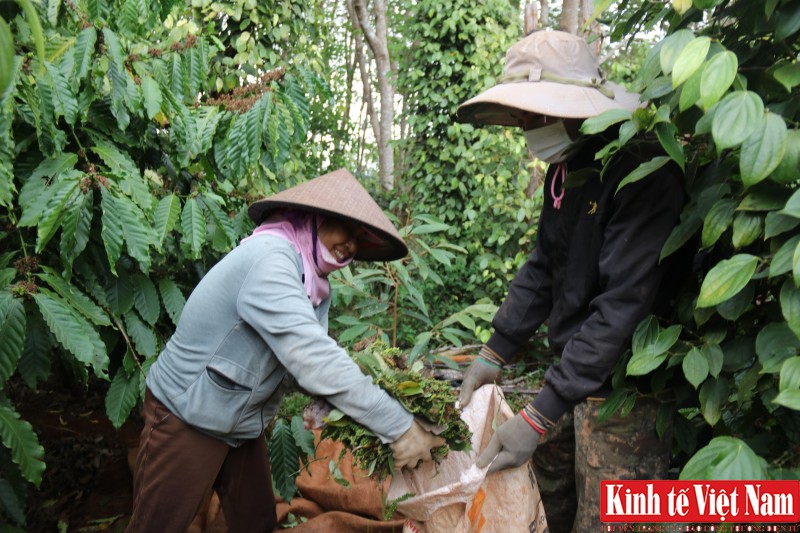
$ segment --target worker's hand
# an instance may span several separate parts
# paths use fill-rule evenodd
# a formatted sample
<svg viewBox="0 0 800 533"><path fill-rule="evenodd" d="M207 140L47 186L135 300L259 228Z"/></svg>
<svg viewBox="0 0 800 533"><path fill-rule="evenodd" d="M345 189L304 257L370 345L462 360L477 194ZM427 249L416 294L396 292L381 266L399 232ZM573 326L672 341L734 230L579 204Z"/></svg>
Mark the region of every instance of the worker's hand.
<svg viewBox="0 0 800 533"><path fill-rule="evenodd" d="M487 447L477 459L476 464L480 469L489 466L488 473L519 466L526 462L533 454L537 446L540 435L533 427L520 413L497 428Z"/></svg>
<svg viewBox="0 0 800 533"><path fill-rule="evenodd" d="M410 428L399 438L395 441L389 444L394 456L394 467L397 472L403 467L407 466L414 469L420 461L432 460L431 449L441 446L445 444L445 440L434 433L419 421L415 418Z"/></svg>
<svg viewBox="0 0 800 533"><path fill-rule="evenodd" d="M470 401L474 390L484 385L498 381L501 375L502 366L501 359L488 348L484 347L477 358L475 359L467 370L462 381L461 389L456 407L464 409Z"/></svg>

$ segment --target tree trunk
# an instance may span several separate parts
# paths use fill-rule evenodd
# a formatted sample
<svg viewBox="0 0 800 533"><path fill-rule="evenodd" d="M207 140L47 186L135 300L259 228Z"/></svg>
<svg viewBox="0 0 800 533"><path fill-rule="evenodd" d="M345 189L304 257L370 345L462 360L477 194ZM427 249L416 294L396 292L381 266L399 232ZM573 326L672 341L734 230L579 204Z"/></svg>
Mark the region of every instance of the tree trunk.
<svg viewBox="0 0 800 533"><path fill-rule="evenodd" d="M579 0L563 0L561 17L559 29L577 36L579 29Z"/></svg>
<svg viewBox="0 0 800 533"><path fill-rule="evenodd" d="M391 142L394 117L394 88L390 80L391 70L391 64L388 49L388 39L385 0L373 0L372 13L375 22L373 27L366 5L367 0L349 0L352 4L353 11L356 15L361 29L375 60L377 81L380 98L380 113L377 130L373 124L378 148L380 181L384 190L392 190L394 186L394 160Z"/></svg>
<svg viewBox="0 0 800 533"><path fill-rule="evenodd" d="M549 21L549 0L540 0L540 9L538 15L538 28L545 28Z"/></svg>

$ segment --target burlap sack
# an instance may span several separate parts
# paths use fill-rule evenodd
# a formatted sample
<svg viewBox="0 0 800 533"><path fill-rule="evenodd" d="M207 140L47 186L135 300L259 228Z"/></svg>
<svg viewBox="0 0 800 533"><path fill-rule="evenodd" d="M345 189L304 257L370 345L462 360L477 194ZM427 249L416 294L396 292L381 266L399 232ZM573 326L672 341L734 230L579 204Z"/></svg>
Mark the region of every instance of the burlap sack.
<svg viewBox="0 0 800 533"><path fill-rule="evenodd" d="M504 399L501 389L495 386L484 386L476 391L461 416L473 432L472 452L451 452L440 465L427 463L412 471L404 469L401 475L394 475L387 495L390 501L411 493L416 495L397 504L397 512L408 518L403 532L412 533L532 533L545 531L547 526L544 509L530 462L517 468L494 473L487 477L485 471L474 466L475 459L487 445L496 427L515 415Z"/></svg>

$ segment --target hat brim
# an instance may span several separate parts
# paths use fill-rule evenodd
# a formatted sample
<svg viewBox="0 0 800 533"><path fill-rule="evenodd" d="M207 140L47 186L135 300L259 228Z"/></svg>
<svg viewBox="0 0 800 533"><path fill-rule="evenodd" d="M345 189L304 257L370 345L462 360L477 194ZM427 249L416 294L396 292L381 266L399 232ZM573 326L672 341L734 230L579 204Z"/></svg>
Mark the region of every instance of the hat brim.
<svg viewBox="0 0 800 533"><path fill-rule="evenodd" d="M248 214L252 220L259 224L273 212L280 209L294 209L321 214L327 217L347 220L364 227L368 233L366 237L358 241L358 250L353 259L367 261L390 261L404 258L409 252L404 242L398 238L375 226L357 218L346 216L340 213L298 202L264 199L249 205Z"/></svg>
<svg viewBox="0 0 800 533"><path fill-rule="evenodd" d="M615 98L609 98L596 89L561 83L538 81L499 84L460 105L455 113L458 122L508 126L521 126L520 111L562 118L584 119L596 116L612 109L621 109L633 111L642 105L638 94L629 92L617 84L607 82L603 85L615 93Z"/></svg>

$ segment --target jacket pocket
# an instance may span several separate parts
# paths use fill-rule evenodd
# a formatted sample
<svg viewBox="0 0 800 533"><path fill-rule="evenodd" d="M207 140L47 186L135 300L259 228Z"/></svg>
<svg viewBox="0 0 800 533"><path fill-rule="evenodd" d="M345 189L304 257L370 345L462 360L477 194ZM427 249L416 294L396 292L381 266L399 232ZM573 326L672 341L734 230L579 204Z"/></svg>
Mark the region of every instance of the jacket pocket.
<svg viewBox="0 0 800 533"><path fill-rule="evenodd" d="M186 422L206 431L224 435L232 432L239 424L242 418L246 416L257 380L255 374L233 362L224 358L215 356L202 373L181 398L184 408L181 414Z"/></svg>

